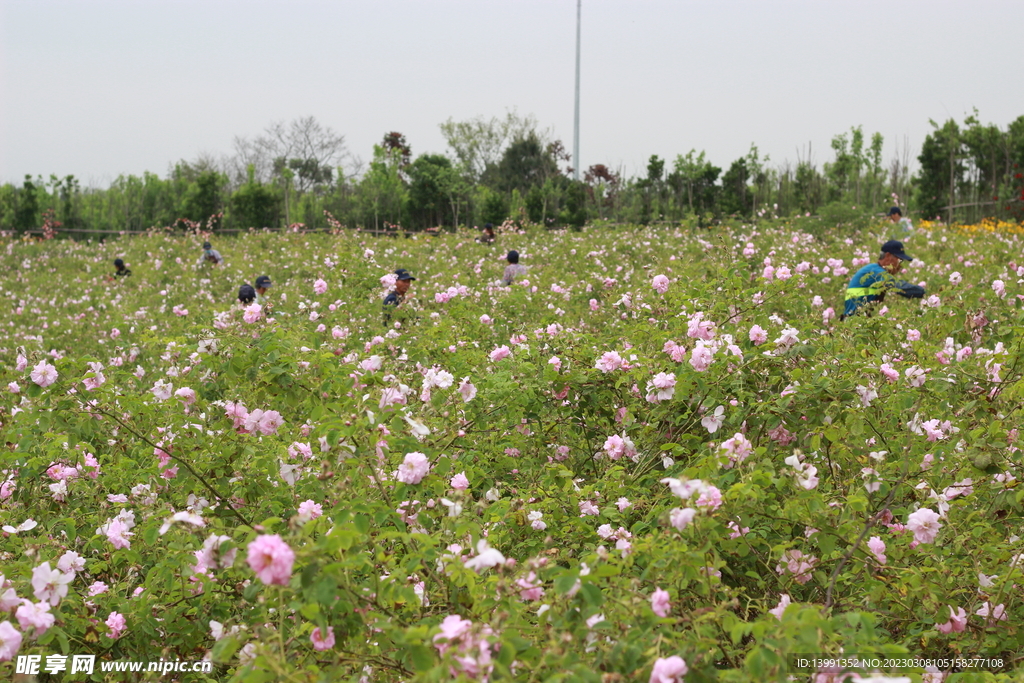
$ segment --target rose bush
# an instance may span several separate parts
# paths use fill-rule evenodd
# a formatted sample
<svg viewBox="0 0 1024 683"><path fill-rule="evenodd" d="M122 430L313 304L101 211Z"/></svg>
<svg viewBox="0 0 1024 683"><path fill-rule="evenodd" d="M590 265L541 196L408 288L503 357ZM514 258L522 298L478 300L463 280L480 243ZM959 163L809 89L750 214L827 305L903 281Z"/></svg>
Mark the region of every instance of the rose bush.
<svg viewBox="0 0 1024 683"><path fill-rule="evenodd" d="M221 242L228 266L196 273L192 257L202 239L154 235L109 244L6 242L0 411L3 547L0 593L0 671L11 672L16 654L93 653L104 659L213 659L215 680L732 680L775 680L794 674L792 653L1002 657L1011 673L1022 650L1024 543L1021 539L1022 298L1019 233L977 234L934 226L907 239L908 279L929 289L925 301L888 299L871 314L836 320L850 271L876 258L884 233L838 234L783 223L702 230L637 228L504 235L500 245L473 244L464 234L373 242L359 235L253 235ZM382 277L401 266L419 279L385 326L380 304ZM231 301L238 284L270 272L275 284L258 316ZM497 285L506 249L516 247L531 271L511 288ZM112 256L111 247L132 266L133 277L107 285L95 275Z"/></svg>

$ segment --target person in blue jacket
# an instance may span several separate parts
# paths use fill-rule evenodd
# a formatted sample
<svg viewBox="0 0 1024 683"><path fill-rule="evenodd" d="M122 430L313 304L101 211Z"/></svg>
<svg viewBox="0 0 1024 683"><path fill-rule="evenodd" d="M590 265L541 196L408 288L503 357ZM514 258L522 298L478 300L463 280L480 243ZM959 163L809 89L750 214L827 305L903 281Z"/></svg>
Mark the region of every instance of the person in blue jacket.
<svg viewBox="0 0 1024 683"><path fill-rule="evenodd" d="M845 319L871 303L883 301L887 291L894 291L901 296L909 298L922 298L926 292L922 287L910 284L895 277L900 271L904 262L909 262L914 260L905 253L902 242L891 240L882 245L881 255L877 263L867 265L858 270L853 276L846 290L844 314L840 319Z"/></svg>
<svg viewBox="0 0 1024 683"><path fill-rule="evenodd" d="M391 319L391 311L400 306L404 301L412 281L416 280L405 268L400 268L395 271L396 278L394 289L383 299L384 319L385 324L389 323Z"/></svg>

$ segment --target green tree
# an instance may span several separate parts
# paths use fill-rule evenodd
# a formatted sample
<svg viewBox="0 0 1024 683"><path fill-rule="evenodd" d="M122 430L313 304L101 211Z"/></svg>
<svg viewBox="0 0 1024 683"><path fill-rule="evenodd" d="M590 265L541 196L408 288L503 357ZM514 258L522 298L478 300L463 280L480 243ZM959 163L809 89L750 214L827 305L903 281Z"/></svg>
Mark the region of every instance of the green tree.
<svg viewBox="0 0 1024 683"><path fill-rule="evenodd" d="M746 216L751 215L752 203L748 185L749 173L745 156L733 162L724 175L722 181L721 209L724 213Z"/></svg>
<svg viewBox="0 0 1024 683"><path fill-rule="evenodd" d="M179 217L186 218L191 221L200 222L209 221L213 228L219 227L220 218L213 218L224 210L224 198L223 191L227 183L227 177L211 168L199 172L192 180L188 182L180 203Z"/></svg>
<svg viewBox="0 0 1024 683"><path fill-rule="evenodd" d="M354 200L358 208L359 221L362 225L373 226L375 230L379 230L384 222L399 224L403 223L404 209L408 195L406 185L402 178L400 170L402 162L401 154L379 145L374 145L374 158L368 170L362 177L357 186Z"/></svg>
<svg viewBox="0 0 1024 683"><path fill-rule="evenodd" d="M26 175L21 191L17 195L14 224L16 229L20 231L29 231L39 227L39 205L38 188L32 180L30 175Z"/></svg>
<svg viewBox="0 0 1024 683"><path fill-rule="evenodd" d="M951 221L957 186L961 183L964 169L962 144L960 127L951 119L940 127L935 121L929 121L934 129L925 139L918 157L920 168L917 178L917 205L921 213L927 218L938 217L945 211L947 220Z"/></svg>
<svg viewBox="0 0 1024 683"><path fill-rule="evenodd" d="M531 131L528 135L514 140L505 151L500 161L495 165L488 167L484 173L483 182L497 190L508 193L517 190L524 194L533 186L542 186L547 179L559 173L556 161L537 135Z"/></svg>
<svg viewBox="0 0 1024 683"><path fill-rule="evenodd" d="M247 181L232 195L230 205L234 224L242 228L255 227L276 227L280 219L280 200L272 188L258 182L255 178L255 167L250 164Z"/></svg>
<svg viewBox="0 0 1024 683"><path fill-rule="evenodd" d="M804 212L816 213L819 207L824 204L827 190L827 180L810 161L804 160L797 163L794 180L794 197L797 209Z"/></svg>
<svg viewBox="0 0 1024 683"><path fill-rule="evenodd" d="M621 184L621 177L603 164L594 164L584 174L584 181L587 186L588 195L592 204L597 210L598 216L603 219L614 210L618 197Z"/></svg>
<svg viewBox="0 0 1024 683"><path fill-rule="evenodd" d="M450 224L451 220L449 189L454 179L454 175L451 162L446 156L434 154L424 154L417 158L409 167L409 175L410 179L408 201L410 217L415 225L422 228Z"/></svg>
<svg viewBox="0 0 1024 683"><path fill-rule="evenodd" d="M692 215L704 216L707 212L716 212L720 188L716 185L721 169L712 165L705 157L704 150L697 155L694 149L684 155L677 155L672 172L668 178L668 184L675 190L679 203L688 207L688 212Z"/></svg>
<svg viewBox="0 0 1024 683"><path fill-rule="evenodd" d="M525 204L529 220L534 223L542 223L544 219L544 194L542 188L534 185L527 193L525 200Z"/></svg>
<svg viewBox="0 0 1024 683"><path fill-rule="evenodd" d="M664 185L663 180L665 161L656 155L652 155L649 159L646 176L637 180L634 187L639 193L640 211L638 219L641 224L648 224L655 213L660 215L661 201Z"/></svg>
<svg viewBox="0 0 1024 683"><path fill-rule="evenodd" d="M586 206L587 190L586 184L580 181L570 181L564 195L564 199L559 216L559 223L576 228L582 227L586 223L587 217Z"/></svg>
<svg viewBox="0 0 1024 683"><path fill-rule="evenodd" d="M15 227L15 220L18 189L10 183L5 183L0 188L0 229L11 229Z"/></svg>
<svg viewBox="0 0 1024 683"><path fill-rule="evenodd" d="M480 213L480 221L483 223L490 223L496 225L503 223L509 217L509 205L504 195L485 186L481 188L481 198L479 199Z"/></svg>
<svg viewBox="0 0 1024 683"><path fill-rule="evenodd" d="M450 118L439 126L460 170L464 172L468 181L473 184L479 182L486 169L497 164L501 159L507 144L511 141L525 138L531 135L537 136L537 121L533 116L520 117L514 110L506 113L504 118L493 117L489 119L481 117L461 122L457 122Z"/></svg>
<svg viewBox="0 0 1024 683"><path fill-rule="evenodd" d="M404 134L394 131L385 134L382 145L385 150L392 154L396 154L400 167L404 169L411 163L412 153L411 147L408 142Z"/></svg>

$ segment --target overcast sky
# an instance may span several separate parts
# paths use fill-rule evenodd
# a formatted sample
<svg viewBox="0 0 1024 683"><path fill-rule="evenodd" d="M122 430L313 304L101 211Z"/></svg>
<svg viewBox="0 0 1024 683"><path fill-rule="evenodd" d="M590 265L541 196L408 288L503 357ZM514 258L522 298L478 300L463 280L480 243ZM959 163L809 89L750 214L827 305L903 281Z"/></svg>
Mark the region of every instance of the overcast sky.
<svg viewBox="0 0 1024 683"><path fill-rule="evenodd" d="M234 136L257 136L270 122L311 115L345 137L350 151L366 160L386 131L404 132L415 154L446 151L439 122L502 115L509 109L531 115L572 148L576 0L360 0L356 1L182 0L0 0L0 181L20 181L24 174L74 174L84 185L105 186L119 174L165 173L174 160L230 153ZM886 160L906 137L916 157L931 120L962 119L976 107L983 122L1004 126L1024 113L1023 0L582 0L581 167L603 163L631 175L643 173L651 153L670 159L695 147L724 169L754 143L776 163L810 151L816 164L831 160L830 138L857 125L884 134Z"/></svg>

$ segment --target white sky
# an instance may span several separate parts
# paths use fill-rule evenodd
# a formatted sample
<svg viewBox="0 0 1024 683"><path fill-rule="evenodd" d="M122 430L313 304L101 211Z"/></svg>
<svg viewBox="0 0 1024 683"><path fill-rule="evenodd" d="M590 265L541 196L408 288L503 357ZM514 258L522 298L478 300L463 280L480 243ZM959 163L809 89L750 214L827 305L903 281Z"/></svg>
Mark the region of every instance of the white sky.
<svg viewBox="0 0 1024 683"><path fill-rule="evenodd" d="M345 137L350 151L366 161L386 131L404 132L415 154L444 151L439 122L502 114L508 109L532 115L572 148L576 0L360 0L356 1L182 0L0 0L0 181L19 182L24 175L74 174L84 185L105 186L119 174L152 171L164 176L174 160L229 153L234 135L255 136L271 122L311 115ZM670 159L695 147L724 169L754 143L775 162L793 160L810 142L816 164L831 160L830 138L857 125L885 135L885 158L906 136L916 157L931 120L962 119L977 106L982 121L1003 127L1024 113L1023 0L583 0L581 167L601 162L631 175L643 173L651 153Z"/></svg>

